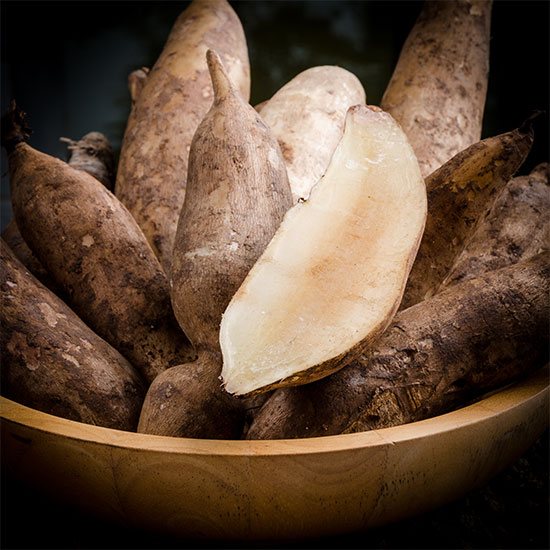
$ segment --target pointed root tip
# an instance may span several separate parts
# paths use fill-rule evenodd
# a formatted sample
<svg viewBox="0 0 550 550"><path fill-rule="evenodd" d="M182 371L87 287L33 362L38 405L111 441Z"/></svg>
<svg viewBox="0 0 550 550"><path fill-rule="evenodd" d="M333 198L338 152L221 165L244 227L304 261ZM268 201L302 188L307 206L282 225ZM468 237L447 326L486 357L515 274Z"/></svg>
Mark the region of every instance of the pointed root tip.
<svg viewBox="0 0 550 550"><path fill-rule="evenodd" d="M218 53L212 49L208 49L206 53L206 59L211 78L214 91L215 100L220 100L232 91L232 86L221 59Z"/></svg>

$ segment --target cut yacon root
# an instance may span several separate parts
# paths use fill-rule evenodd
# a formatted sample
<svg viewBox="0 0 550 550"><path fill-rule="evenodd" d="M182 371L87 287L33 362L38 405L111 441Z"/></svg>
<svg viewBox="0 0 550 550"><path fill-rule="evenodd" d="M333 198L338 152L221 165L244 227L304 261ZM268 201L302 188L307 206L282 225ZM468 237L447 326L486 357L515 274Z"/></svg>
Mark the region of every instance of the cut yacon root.
<svg viewBox="0 0 550 550"><path fill-rule="evenodd" d="M222 378L227 392L239 395L252 394L282 386L301 384L315 380L338 370L364 349L387 327L400 303L406 281L422 235L426 216L426 192L417 161L404 133L391 116L378 108L358 105L348 109L343 137L324 176L313 189L308 201L296 205L288 212L272 240L232 299L223 316L220 331L220 343L223 356Z"/></svg>

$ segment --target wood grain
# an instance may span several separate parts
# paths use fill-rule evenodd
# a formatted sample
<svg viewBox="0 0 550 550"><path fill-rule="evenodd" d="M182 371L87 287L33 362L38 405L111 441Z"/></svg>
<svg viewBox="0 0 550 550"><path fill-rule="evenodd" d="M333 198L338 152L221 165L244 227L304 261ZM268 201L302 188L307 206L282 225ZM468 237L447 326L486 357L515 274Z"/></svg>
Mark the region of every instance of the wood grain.
<svg viewBox="0 0 550 550"><path fill-rule="evenodd" d="M2 423L2 465L8 472L100 518L114 520L128 526L173 536L230 540L279 540L336 534L371 528L436 508L481 485L519 457L548 426L548 367L532 376L478 402L448 414L407 425L355 434L307 439L268 441L226 441L177 438L139 434L86 425L47 415L2 398L0 404Z"/></svg>

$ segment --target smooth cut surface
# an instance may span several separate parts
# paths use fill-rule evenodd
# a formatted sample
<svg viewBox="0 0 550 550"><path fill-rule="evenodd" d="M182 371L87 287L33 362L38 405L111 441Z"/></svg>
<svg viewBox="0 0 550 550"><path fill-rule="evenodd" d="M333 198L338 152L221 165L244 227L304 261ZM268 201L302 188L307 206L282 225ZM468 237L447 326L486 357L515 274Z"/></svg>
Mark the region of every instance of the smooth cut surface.
<svg viewBox="0 0 550 550"><path fill-rule="evenodd" d="M217 441L145 435L86 425L39 412L0 397L2 465L8 473L43 491L100 518L107 518L131 528L175 536L224 540L279 540L329 535L373 528L439 507L483 483L521 456L548 426L548 368L541 372L465 408L420 422L362 433L307 439L271 441Z"/></svg>
<svg viewBox="0 0 550 550"><path fill-rule="evenodd" d="M356 106L348 110L344 135L335 152L326 174L314 188L308 201L296 205L288 212L276 234L231 301L222 318L220 340L224 363L221 375L228 393L245 394L285 381L291 384L305 382L308 370L315 367L315 379L328 374L333 365L318 366L334 360L386 327L400 301L406 279L422 234L426 213L426 193L415 156L404 134L391 116L376 108Z"/></svg>

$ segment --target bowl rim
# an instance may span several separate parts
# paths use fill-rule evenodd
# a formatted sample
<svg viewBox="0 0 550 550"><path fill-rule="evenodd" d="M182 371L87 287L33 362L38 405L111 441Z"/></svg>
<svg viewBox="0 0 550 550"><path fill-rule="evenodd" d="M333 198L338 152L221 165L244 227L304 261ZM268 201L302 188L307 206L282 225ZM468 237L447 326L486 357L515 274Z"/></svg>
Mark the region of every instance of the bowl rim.
<svg viewBox="0 0 550 550"><path fill-rule="evenodd" d="M192 455L247 456L301 455L354 450L359 448L385 446L407 440L420 439L481 422L491 417L505 413L540 398L549 391L549 364L527 376L502 388L492 391L474 402L446 413L418 421L385 428L355 433L291 439L257 440L229 440L182 438L130 432L83 423L45 413L0 396L0 417L3 421L56 436L102 445L145 451Z"/></svg>

